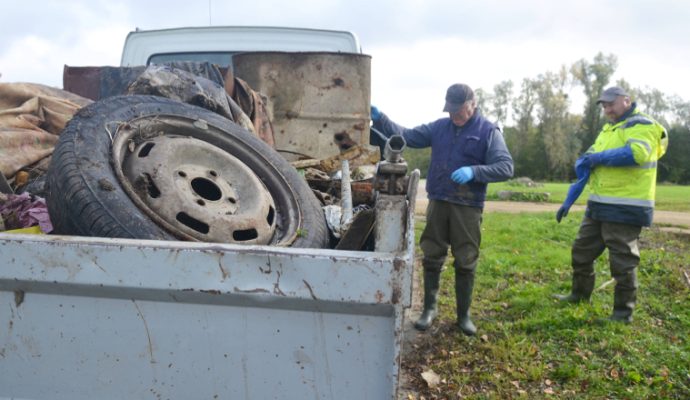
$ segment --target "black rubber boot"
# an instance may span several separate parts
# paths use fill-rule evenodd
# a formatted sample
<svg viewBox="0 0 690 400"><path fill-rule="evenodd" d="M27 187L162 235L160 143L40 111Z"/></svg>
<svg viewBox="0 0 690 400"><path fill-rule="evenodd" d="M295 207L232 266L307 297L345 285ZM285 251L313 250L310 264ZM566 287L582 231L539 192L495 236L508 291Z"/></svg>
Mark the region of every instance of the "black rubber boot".
<svg viewBox="0 0 690 400"><path fill-rule="evenodd" d="M614 306L612 314L608 319L611 321L626 323L626 324L631 323L633 319L632 315L636 301L636 289L619 289L617 286L614 293Z"/></svg>
<svg viewBox="0 0 690 400"><path fill-rule="evenodd" d="M474 274L463 274L461 275L456 275L455 286L457 313L457 320L458 327L466 336L472 336L476 334L476 328L469 316L469 309L471 304L474 281Z"/></svg>
<svg viewBox="0 0 690 400"><path fill-rule="evenodd" d="M552 294L553 297L561 301L573 303L589 302L594 288L595 276L593 275L573 275L571 293L566 295L558 294Z"/></svg>
<svg viewBox="0 0 690 400"><path fill-rule="evenodd" d="M422 314L418 320L414 324L414 326L417 330L424 331L429 328L437 314L437 306L438 292L440 284L440 271L430 270L424 269L424 309Z"/></svg>

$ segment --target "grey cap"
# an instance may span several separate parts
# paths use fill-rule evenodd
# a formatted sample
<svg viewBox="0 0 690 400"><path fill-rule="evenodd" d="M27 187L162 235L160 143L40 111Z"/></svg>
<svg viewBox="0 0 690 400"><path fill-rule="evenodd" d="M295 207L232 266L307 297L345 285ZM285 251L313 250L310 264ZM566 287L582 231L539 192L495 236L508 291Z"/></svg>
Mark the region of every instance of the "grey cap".
<svg viewBox="0 0 690 400"><path fill-rule="evenodd" d="M597 101L597 104L604 102L612 102L619 96L629 96L627 92L623 89L619 87L614 86L610 87L603 91L601 95Z"/></svg>
<svg viewBox="0 0 690 400"><path fill-rule="evenodd" d="M464 84L457 83L450 86L447 90L445 100L446 100L443 112L456 112L467 100L471 100L474 98L474 94L472 90L468 85Z"/></svg>

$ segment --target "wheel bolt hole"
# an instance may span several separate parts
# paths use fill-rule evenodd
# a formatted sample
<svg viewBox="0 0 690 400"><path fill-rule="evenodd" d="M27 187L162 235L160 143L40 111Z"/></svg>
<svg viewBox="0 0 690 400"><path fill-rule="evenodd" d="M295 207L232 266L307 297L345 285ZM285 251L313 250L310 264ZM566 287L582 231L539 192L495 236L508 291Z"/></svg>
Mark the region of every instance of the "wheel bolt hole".
<svg viewBox="0 0 690 400"><path fill-rule="evenodd" d="M183 212L179 212L176 216L177 221L198 232L202 234L207 234L211 231L209 225Z"/></svg>
<svg viewBox="0 0 690 400"><path fill-rule="evenodd" d="M275 211L273 207L269 207L269 211L267 217L267 222L269 226L272 226L274 221L275 215Z"/></svg>
<svg viewBox="0 0 690 400"><path fill-rule="evenodd" d="M239 242L253 240L257 238L258 238L258 233L256 229L252 228L250 228L250 229L234 231L232 235L234 240Z"/></svg>
<svg viewBox="0 0 690 400"><path fill-rule="evenodd" d="M222 198L222 193L219 187L215 183L208 179L204 178L194 178L191 182L192 190L198 195L204 199L211 201L216 201Z"/></svg>
<svg viewBox="0 0 690 400"><path fill-rule="evenodd" d="M216 171L210 170L209 173L209 175L213 177L217 177L218 175Z"/></svg>
<svg viewBox="0 0 690 400"><path fill-rule="evenodd" d="M184 178L188 176L187 175L184 171L178 171L178 174L179 176Z"/></svg>
<svg viewBox="0 0 690 400"><path fill-rule="evenodd" d="M232 204L236 204L236 202L237 202L235 198L231 197L230 196L227 200Z"/></svg>
<svg viewBox="0 0 690 400"><path fill-rule="evenodd" d="M205 206L206 202L200 199L196 201L198 205L203 206Z"/></svg>
<svg viewBox="0 0 690 400"><path fill-rule="evenodd" d="M152 149L155 145L155 143L153 143L149 142L143 145L138 154L138 157L142 158L147 157Z"/></svg>

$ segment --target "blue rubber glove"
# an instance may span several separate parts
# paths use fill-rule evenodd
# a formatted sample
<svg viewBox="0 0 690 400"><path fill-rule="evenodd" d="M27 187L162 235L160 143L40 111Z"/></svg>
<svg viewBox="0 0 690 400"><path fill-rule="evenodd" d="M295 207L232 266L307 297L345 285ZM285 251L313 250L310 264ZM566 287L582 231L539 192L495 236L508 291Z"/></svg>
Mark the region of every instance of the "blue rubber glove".
<svg viewBox="0 0 690 400"><path fill-rule="evenodd" d="M455 182L459 184L464 184L469 182L473 179L474 175L472 168L468 166L464 166L457 169L451 175L451 179Z"/></svg>
<svg viewBox="0 0 690 400"><path fill-rule="evenodd" d="M581 194L585 187L589 178L590 174L590 169L582 169L584 175L582 176L574 183L569 187L568 193L564 202L557 212L556 217L557 222L560 223L561 219L567 215L571 207Z"/></svg>
<svg viewBox="0 0 690 400"><path fill-rule="evenodd" d="M381 114L382 114L376 106L372 105L371 104L370 110L371 120L375 122L376 121L377 121L381 118Z"/></svg>
<svg viewBox="0 0 690 400"><path fill-rule="evenodd" d="M575 166L575 170L577 178L579 179L586 175L589 175L591 171L591 161L587 155L584 155L577 160L576 159Z"/></svg>
<svg viewBox="0 0 690 400"><path fill-rule="evenodd" d="M598 165L611 166L629 166L636 165L633 155L632 150L629 146L624 146L617 148L611 149L600 152L587 154L583 156L592 168Z"/></svg>

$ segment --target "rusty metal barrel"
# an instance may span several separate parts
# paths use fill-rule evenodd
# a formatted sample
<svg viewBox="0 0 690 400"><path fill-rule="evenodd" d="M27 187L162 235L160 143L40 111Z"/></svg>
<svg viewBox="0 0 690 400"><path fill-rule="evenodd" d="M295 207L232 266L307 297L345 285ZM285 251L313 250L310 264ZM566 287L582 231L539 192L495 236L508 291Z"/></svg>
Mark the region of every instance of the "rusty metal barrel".
<svg viewBox="0 0 690 400"><path fill-rule="evenodd" d="M300 155L321 159L338 154L343 150L356 145L369 146L369 115L371 80L371 57L363 54L318 52L251 52L233 55L234 75L244 80L254 89L268 97L267 109L274 128L275 147L287 160L295 160Z"/></svg>

